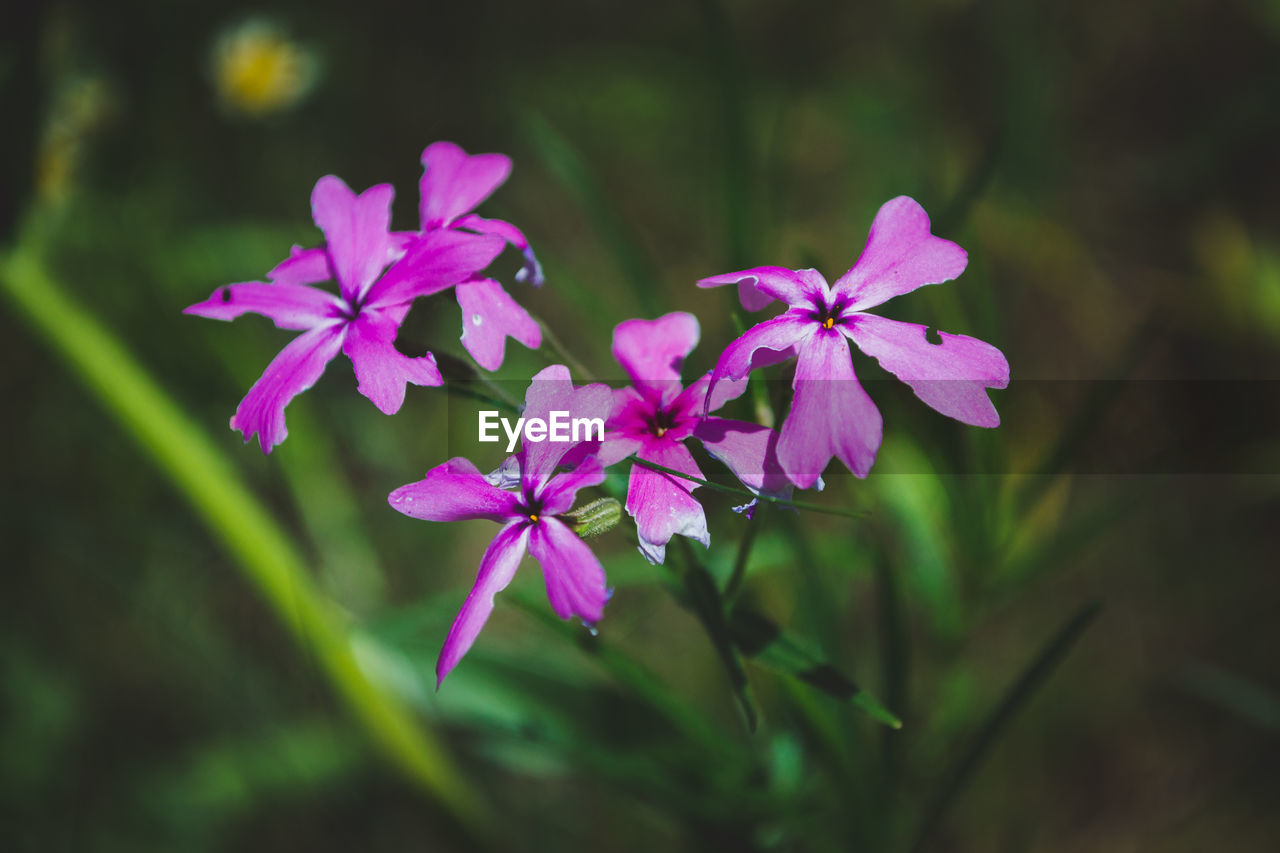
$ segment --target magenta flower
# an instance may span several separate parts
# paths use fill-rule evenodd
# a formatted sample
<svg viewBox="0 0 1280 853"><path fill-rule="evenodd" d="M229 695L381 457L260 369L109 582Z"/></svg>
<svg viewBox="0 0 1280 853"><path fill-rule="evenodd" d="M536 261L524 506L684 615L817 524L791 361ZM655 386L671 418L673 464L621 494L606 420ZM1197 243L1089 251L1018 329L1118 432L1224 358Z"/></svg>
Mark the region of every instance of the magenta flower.
<svg viewBox="0 0 1280 853"><path fill-rule="evenodd" d="M803 489L813 485L834 455L860 477L868 475L882 439L882 417L857 380L846 338L909 386L922 401L943 414L974 426L996 427L1000 419L985 389L1007 387L1010 371L1003 353L989 344L967 336L939 333L940 344L929 341L926 326L887 319L864 312L895 296L958 277L967 264L967 253L955 243L931 235L928 216L918 203L903 195L884 204L875 218L865 248L852 269L830 286L818 272L767 266L703 279L700 288L737 283L743 306L756 311L775 299L788 303L787 312L753 327L726 348L713 371L708 401L722 382L741 379L754 369L796 357L793 400L778 443L777 454L790 480Z"/></svg>
<svg viewBox="0 0 1280 853"><path fill-rule="evenodd" d="M632 380L633 386L614 391L613 406L600 456L606 466L631 455L705 480L701 470L683 442L690 437L699 440L711 455L726 464L743 483L756 492L789 493L790 487L773 452L778 435L767 426L703 415L711 376L705 373L686 388L680 382L680 366L699 341L699 325L694 315L676 311L652 321L637 319L621 322L614 331L613 354ZM710 545L704 510L692 494L698 483L639 465L632 465L625 510L636 520L640 550L653 564L664 562L666 545L676 534ZM732 397L732 393L713 402L711 410Z"/></svg>
<svg viewBox="0 0 1280 853"><path fill-rule="evenodd" d="M421 156L424 169L420 189L420 238L442 230L462 230L500 237L523 253L526 262L515 278L538 286L543 283L542 270L526 238L518 228L504 220L486 219L470 212L507 179L511 169L511 159L501 154L468 155L455 143L440 141L427 147ZM457 286L457 297L463 316L462 343L479 365L487 370L496 370L502 365L506 337L512 337L534 350L541 346L541 331L535 320L515 302L497 281L478 277ZM416 248L411 242L405 260L411 264L415 262Z"/></svg>
<svg viewBox="0 0 1280 853"><path fill-rule="evenodd" d="M550 602L560 618L578 617L588 624L599 621L609 595L602 566L586 544L558 517L572 509L578 489L602 483L606 473L596 454L600 442L565 442L548 439L528 442L497 471L485 477L468 459L457 457L429 471L423 480L402 487L389 494L389 505L408 516L429 521L488 519L503 525L483 555L475 583L450 630L436 665L438 685L468 651L493 609L495 595L508 585L527 549L541 565ZM597 384L574 388L567 367L553 364L535 376L526 394L525 419L548 419L551 412L565 412L575 418L608 418L611 397L609 387ZM562 465L576 466L560 474L556 469Z"/></svg>
<svg viewBox="0 0 1280 853"><path fill-rule="evenodd" d="M293 250L290 256L269 273L271 283L249 282L220 287L206 300L187 307L184 313L228 321L248 311L269 317L280 328L304 331L273 360L236 409L230 427L242 432L246 442L257 432L264 454L287 438L284 409L292 398L313 385L340 350L351 359L360 391L385 414L395 414L403 403L406 383L436 387L443 382L431 353L413 359L398 352L393 342L414 298L448 288L487 266L503 248L497 237L441 231L416 239L412 258L402 258L383 276L383 269L402 255L405 239L388 231L393 187L379 184L357 196L338 177L328 176L319 179L312 193L313 218L326 237L326 247ZM333 278L338 280L339 294L309 286Z"/></svg>

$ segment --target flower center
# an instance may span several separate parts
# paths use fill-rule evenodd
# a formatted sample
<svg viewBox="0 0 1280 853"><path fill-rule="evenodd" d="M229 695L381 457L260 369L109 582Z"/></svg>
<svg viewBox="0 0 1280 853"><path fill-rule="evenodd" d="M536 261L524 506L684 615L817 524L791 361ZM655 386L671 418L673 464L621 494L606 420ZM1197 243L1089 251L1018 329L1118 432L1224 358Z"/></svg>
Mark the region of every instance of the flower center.
<svg viewBox="0 0 1280 853"><path fill-rule="evenodd" d="M824 330L830 330L842 322L842 315L845 309L845 301L838 301L832 304L817 304L810 315L811 319L820 324Z"/></svg>
<svg viewBox="0 0 1280 853"><path fill-rule="evenodd" d="M363 297L358 297L352 300L342 299L342 314L344 318L350 322L355 320L359 315L363 307Z"/></svg>
<svg viewBox="0 0 1280 853"><path fill-rule="evenodd" d="M542 509L541 502L526 495L525 500L519 508L521 513L530 523L537 524L544 514Z"/></svg>
<svg viewBox="0 0 1280 853"><path fill-rule="evenodd" d="M663 410L658 410L652 416L650 420L650 427L653 434L657 437L661 438L671 429L675 426L675 421L674 416L670 412Z"/></svg>

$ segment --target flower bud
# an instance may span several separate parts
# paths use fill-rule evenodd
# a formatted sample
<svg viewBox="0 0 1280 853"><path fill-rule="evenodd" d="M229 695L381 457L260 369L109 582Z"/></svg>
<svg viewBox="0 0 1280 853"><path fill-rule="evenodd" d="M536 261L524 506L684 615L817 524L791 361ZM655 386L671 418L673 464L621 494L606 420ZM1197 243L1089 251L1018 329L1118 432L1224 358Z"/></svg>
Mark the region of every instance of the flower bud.
<svg viewBox="0 0 1280 853"><path fill-rule="evenodd" d="M622 518L622 505L614 498L601 498L577 508L563 515L563 519L578 536L585 539L604 533L616 526Z"/></svg>

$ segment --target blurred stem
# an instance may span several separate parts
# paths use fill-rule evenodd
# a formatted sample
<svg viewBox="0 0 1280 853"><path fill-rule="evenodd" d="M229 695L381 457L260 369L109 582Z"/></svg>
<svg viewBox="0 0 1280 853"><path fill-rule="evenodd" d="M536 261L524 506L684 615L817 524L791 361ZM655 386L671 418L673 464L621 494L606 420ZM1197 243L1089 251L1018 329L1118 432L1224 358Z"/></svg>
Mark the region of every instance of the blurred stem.
<svg viewBox="0 0 1280 853"><path fill-rule="evenodd" d="M933 221L933 232L937 234L948 234L958 230L964 223L973 207L989 185L999 165L1004 143L1004 132L1002 128L996 131L988 141L978 162L970 172L959 190L942 211Z"/></svg>
<svg viewBox="0 0 1280 853"><path fill-rule="evenodd" d="M886 702L903 720L909 717L907 686L908 680L907 637L903 615L900 590L891 558L889 535L881 530L877 549L873 549L875 587L879 614L880 644L883 694ZM884 783L879 790L883 798L881 812L887 812L900 777L903 755L903 740L886 731L881 738Z"/></svg>
<svg viewBox="0 0 1280 853"><path fill-rule="evenodd" d="M584 382L595 382L596 378L593 373L584 366L582 362L570 353L561 340L546 322L531 314L542 331L544 344L550 347L555 354L559 356L570 369L574 373Z"/></svg>
<svg viewBox="0 0 1280 853"><path fill-rule="evenodd" d="M824 563L814 551L810 533L802 529L797 515L781 512L778 516L778 523L785 535L795 555L800 570L801 586L800 597L811 624L811 630L818 642L823 656L829 659L833 649L837 648L838 627L832 590L823 583L822 570Z"/></svg>
<svg viewBox="0 0 1280 853"><path fill-rule="evenodd" d="M717 491L734 494L787 507L810 510L821 513L862 520L868 514L862 511L839 507L828 507L823 505L791 500L765 494L756 494L747 489L730 486L699 478L674 469L632 455L629 459L635 464L687 480Z"/></svg>
<svg viewBox="0 0 1280 853"><path fill-rule="evenodd" d="M969 748L946 777L939 791L927 809L915 842L911 847L912 853L920 853L929 847L949 808L968 782L1008 724L1055 669L1082 634L1098 615L1101 605L1096 601L1084 605L1064 624L1010 688L980 728Z"/></svg>
<svg viewBox="0 0 1280 853"><path fill-rule="evenodd" d="M758 718L750 686L733 640L726 616L725 606L713 579L693 552L687 539L676 535L670 544L669 551L676 554L679 565L672 567L684 587L687 604L700 621L722 664L744 717L749 731L756 732Z"/></svg>
<svg viewBox="0 0 1280 853"><path fill-rule="evenodd" d="M436 357L438 366L445 381L443 390L447 393L476 400L518 414L520 410L520 402L511 395L500 385L480 372L467 360L445 353L437 353ZM470 386L475 382L488 390L487 394Z"/></svg>
<svg viewBox="0 0 1280 853"><path fill-rule="evenodd" d="M495 396L478 391L456 381L446 381L444 389L447 393L457 396L478 401L515 414L520 414L520 406L513 401Z"/></svg>
<svg viewBox="0 0 1280 853"><path fill-rule="evenodd" d="M731 269L741 269L749 264L749 249L753 244L751 239L752 131L747 116L747 104L738 54L724 5L718 0L700 0L707 38L709 58L717 89L715 103L719 113L722 137L718 146L723 175L727 263Z"/></svg>
<svg viewBox="0 0 1280 853"><path fill-rule="evenodd" d="M0 286L52 349L73 368L196 510L197 514L304 648L312 649L330 681L375 742L395 765L473 833L482 838L491 834L487 807L464 779L429 730L420 726L403 706L372 684L357 663L335 608L316 589L295 546L243 483L225 458L124 347L119 340L60 289L45 268L32 243L30 222L17 249L0 259Z"/></svg>
<svg viewBox="0 0 1280 853"><path fill-rule="evenodd" d="M662 310L656 294L658 275L643 249L624 223L616 207L579 154L551 123L536 112L528 111L522 115L521 127L525 139L548 171L573 195L596 229L602 241L615 260L633 295L646 315L657 316Z"/></svg>
<svg viewBox="0 0 1280 853"><path fill-rule="evenodd" d="M1062 433L1057 443L1045 456L1026 479L1014 498L1014 508L1024 514L1029 511L1084 447L1089 438L1124 388L1125 382L1133 376L1160 331L1160 322L1149 318L1134 334L1126 344L1110 372L1112 378L1090 382L1091 392Z"/></svg>

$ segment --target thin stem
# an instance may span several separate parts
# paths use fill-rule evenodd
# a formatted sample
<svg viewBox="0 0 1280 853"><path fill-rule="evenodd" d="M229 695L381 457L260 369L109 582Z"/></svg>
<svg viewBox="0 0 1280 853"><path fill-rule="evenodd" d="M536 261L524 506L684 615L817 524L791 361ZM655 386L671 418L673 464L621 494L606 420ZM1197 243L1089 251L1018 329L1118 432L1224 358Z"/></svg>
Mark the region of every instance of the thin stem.
<svg viewBox="0 0 1280 853"><path fill-rule="evenodd" d="M687 480L714 490L743 496L783 506L849 518L860 519L867 517L868 513L843 507L830 507L814 503L790 500L762 493L758 494L748 490L709 481L632 455L629 459L635 464Z"/></svg>
<svg viewBox="0 0 1280 853"><path fill-rule="evenodd" d="M444 389L447 393L475 400L515 414L520 414L520 408L518 404L507 399L500 399L475 390L466 385L455 382L446 381Z"/></svg>
<svg viewBox="0 0 1280 853"><path fill-rule="evenodd" d="M520 401L507 392L503 387L478 371L472 362L447 353L436 353L437 364L445 381L444 388L446 392L474 399L518 414L520 409ZM487 395L473 389L466 383L477 382L489 391Z"/></svg>
<svg viewBox="0 0 1280 853"><path fill-rule="evenodd" d="M596 381L594 374L584 366L582 362L571 354L560 339L546 322L535 316L534 318L542 332L544 344L550 347L569 368L576 375L582 380L588 382Z"/></svg>

